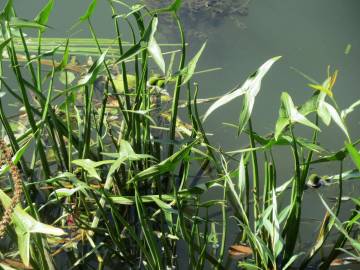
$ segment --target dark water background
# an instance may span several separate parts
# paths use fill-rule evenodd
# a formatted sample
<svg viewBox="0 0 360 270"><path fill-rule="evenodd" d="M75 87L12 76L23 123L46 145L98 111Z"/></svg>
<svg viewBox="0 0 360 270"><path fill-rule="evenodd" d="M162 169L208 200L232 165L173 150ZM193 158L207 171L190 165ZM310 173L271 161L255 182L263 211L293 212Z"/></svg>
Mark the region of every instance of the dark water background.
<svg viewBox="0 0 360 270"><path fill-rule="evenodd" d="M312 94L312 90L306 86L307 81L290 68L295 67L321 82L325 79L328 64L334 69L339 69L339 75L334 91L335 96L340 107L345 108L360 98L360 35L359 31L360 21L360 0L301 0L275 0L267 1L253 0L248 3L248 15L235 17L219 15L214 17L213 21L204 21L199 14L199 23L185 24L187 32L195 31L203 35L187 35L189 46L187 50L188 58L195 54L203 42L207 39L207 46L198 65L199 70L218 67L223 69L210 73L195 76L200 86L200 98L223 95L236 85L242 82L258 67L269 58L279 55L284 56L271 70L264 80L261 91L256 100L252 120L256 131L261 134L273 131L278 114L281 92L286 91L292 96L295 104L301 104ZM223 125L223 122L237 123L242 102L239 98L212 114L205 124L206 131L214 134L210 138L212 143L229 151L247 145L247 139L236 135L236 131ZM56 1L53 13L48 23L53 29L47 32L47 36L62 37L70 35L67 31L84 12L89 1L62 0ZM318 220L322 218L324 210L315 192L306 192L304 198L304 223L301 229L301 237L305 244L314 238L314 219ZM110 38L114 37L111 13L106 1L99 1L92 20L99 37ZM324 147L330 150L336 150L343 145L345 137L333 123L329 128L323 127L320 137ZM281 149L275 153L279 178L288 179L293 173L291 152ZM46 1L42 0L31 1L25 0L15 0L17 15L26 18L33 18ZM353 138L360 136L359 121L359 111L355 111L349 119L349 125ZM337 174L338 163L312 167L312 171L322 174ZM163 42L171 42L179 40L175 30L158 32L158 41ZM333 196L337 194L336 186L325 191L325 196ZM347 185L344 192L358 193L355 186ZM83 37L90 37L89 32L85 29L76 36ZM308 129L297 129L298 134L309 135ZM344 49L351 44L351 51L347 56ZM348 208L345 204L344 217L348 216ZM124 24L124 38L129 35ZM206 105L200 105L201 112L205 111ZM351 167L351 163L347 162L346 166Z"/></svg>

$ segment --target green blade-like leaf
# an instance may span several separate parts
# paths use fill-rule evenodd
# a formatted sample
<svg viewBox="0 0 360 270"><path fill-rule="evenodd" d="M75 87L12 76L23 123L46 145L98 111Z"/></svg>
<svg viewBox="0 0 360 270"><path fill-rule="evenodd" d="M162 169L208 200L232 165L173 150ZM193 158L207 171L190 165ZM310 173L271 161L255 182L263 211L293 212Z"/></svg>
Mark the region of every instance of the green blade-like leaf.
<svg viewBox="0 0 360 270"><path fill-rule="evenodd" d="M289 94L285 92L283 92L281 96L281 102L282 102L279 113L279 117L276 124L275 131L275 139L277 140L280 135L287 125L291 123L299 123L314 129L318 131L320 131L320 130L316 125L311 122L303 115L297 110Z"/></svg>
<svg viewBox="0 0 360 270"><path fill-rule="evenodd" d="M165 62L163 58L160 46L158 44L155 39L154 35L156 31L158 23L158 19L159 18L155 17L154 18L152 21L152 31L150 36L149 43L147 49L150 54L154 60L155 62L159 67L163 74L165 74Z"/></svg>
<svg viewBox="0 0 360 270"><path fill-rule="evenodd" d="M154 11L151 12L153 13L157 13L157 14L161 13L172 12L176 12L180 9L182 2L182 0L175 0L167 7L163 8L154 10Z"/></svg>
<svg viewBox="0 0 360 270"><path fill-rule="evenodd" d="M149 179L154 176L163 174L172 171L177 165L180 161L188 155L191 150L191 149L197 142L197 140L196 140L184 147L180 150L168 158L159 163L148 168L134 176L128 183L132 183L136 181L140 181L142 180Z"/></svg>
<svg viewBox="0 0 360 270"><path fill-rule="evenodd" d="M43 31L48 27L35 21L32 21L16 17L11 17L10 20L10 24L9 22L10 27L17 28L36 28L42 31Z"/></svg>
<svg viewBox="0 0 360 270"><path fill-rule="evenodd" d="M261 82L263 78L267 73L271 67L275 62L282 57L278 56L270 59L263 64L258 70L249 77L241 87L223 96L214 103L209 107L204 116L203 121L205 121L210 114L220 107L228 103L234 99L246 93L247 92L251 92L251 96L255 98L257 95L261 87Z"/></svg>
<svg viewBox="0 0 360 270"><path fill-rule="evenodd" d="M46 4L35 18L34 21L40 24L41 25L46 25L48 21L48 19L53 8L54 4L54 0L49 0L47 4Z"/></svg>
<svg viewBox="0 0 360 270"><path fill-rule="evenodd" d="M198 61L200 57L206 46L206 42L205 42L200 49L196 54L189 62L186 67L183 68L180 72L180 74L184 77L182 83L182 84L186 84L192 77L194 74L196 67Z"/></svg>
<svg viewBox="0 0 360 270"><path fill-rule="evenodd" d="M1 18L7 21L10 21L10 19L13 15L14 17L13 8L13 0L8 0L4 8L1 12L0 14L0 18Z"/></svg>
<svg viewBox="0 0 360 270"><path fill-rule="evenodd" d="M345 142L346 149L347 149L349 153L351 158L358 169L360 172L360 155L359 153L354 146L350 143Z"/></svg>
<svg viewBox="0 0 360 270"><path fill-rule="evenodd" d="M105 52L101 54L101 55L93 64L90 68L87 74L80 80L78 84L81 85L91 84L94 83L97 78L97 76L103 63L105 59L106 53L107 55L107 49Z"/></svg>
<svg viewBox="0 0 360 270"><path fill-rule="evenodd" d="M342 119L335 108L330 104L324 101L324 105L329 113L331 117L334 121L341 129L344 133L349 141L350 141L350 137L347 129Z"/></svg>
<svg viewBox="0 0 360 270"><path fill-rule="evenodd" d="M21 229L19 227L15 227L15 231L17 235L17 240L20 256L22 261L25 266L30 266L30 234L29 232L25 232Z"/></svg>
<svg viewBox="0 0 360 270"><path fill-rule="evenodd" d="M31 140L30 140L20 148L15 154L12 159L12 162L16 165L18 163L25 152L26 150L29 146L31 142ZM10 165L6 164L2 166L0 170L0 175L2 175L8 171L9 170L9 166Z"/></svg>
<svg viewBox="0 0 360 270"><path fill-rule="evenodd" d="M341 111L341 118L344 119L348 116L346 115L348 115L354 111L354 109L360 105L360 100L359 100L355 102L350 106L346 109Z"/></svg>
<svg viewBox="0 0 360 270"><path fill-rule="evenodd" d="M255 101L255 96L251 95L251 92L247 92L244 97L243 102L242 109L240 114L239 125L238 134L241 134L245 128L250 118L253 108Z"/></svg>
<svg viewBox="0 0 360 270"><path fill-rule="evenodd" d="M92 14L93 13L97 3L97 0L93 0L89 6L88 7L84 15L80 17L80 22L84 22L85 20L89 19Z"/></svg>
<svg viewBox="0 0 360 270"><path fill-rule="evenodd" d="M89 159L76 159L78 160L73 160L72 163L83 168L83 169L87 171L89 177L93 177L99 180L101 180L101 179L96 170L97 167L115 162L112 160L107 160L103 161L95 162Z"/></svg>
<svg viewBox="0 0 360 270"><path fill-rule="evenodd" d="M11 38L7 39L0 44L0 61L2 61L3 55L3 51L4 49L11 40Z"/></svg>

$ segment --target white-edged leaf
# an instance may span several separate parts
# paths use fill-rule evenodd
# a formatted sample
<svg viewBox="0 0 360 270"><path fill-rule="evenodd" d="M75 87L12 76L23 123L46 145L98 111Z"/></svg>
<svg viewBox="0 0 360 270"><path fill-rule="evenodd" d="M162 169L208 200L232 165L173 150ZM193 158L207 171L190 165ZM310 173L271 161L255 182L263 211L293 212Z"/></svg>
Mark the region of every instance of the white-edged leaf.
<svg viewBox="0 0 360 270"><path fill-rule="evenodd" d="M254 99L259 91L261 86L261 82L263 78L269 70L274 63L282 57L278 56L278 57L274 57L265 62L258 70L249 77L241 87L231 92L226 94L212 104L206 112L204 116L203 121L207 119L210 114L220 107L228 103L234 99L244 94L249 91Z"/></svg>

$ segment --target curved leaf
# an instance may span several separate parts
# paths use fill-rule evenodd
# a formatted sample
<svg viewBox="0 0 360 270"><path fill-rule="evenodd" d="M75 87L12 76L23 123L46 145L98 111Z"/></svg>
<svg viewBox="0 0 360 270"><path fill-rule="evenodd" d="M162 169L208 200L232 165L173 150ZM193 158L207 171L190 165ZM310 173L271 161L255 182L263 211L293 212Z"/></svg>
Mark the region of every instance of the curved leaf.
<svg viewBox="0 0 360 270"><path fill-rule="evenodd" d="M259 91L261 86L261 82L263 78L267 73L271 67L275 62L281 58L281 55L270 59L263 64L258 70L249 77L241 87L223 96L210 106L206 112L204 116L203 121L205 121L210 114L220 107L228 103L234 99L248 92L250 92L251 97L255 98ZM246 113L249 114L249 112Z"/></svg>
<svg viewBox="0 0 360 270"><path fill-rule="evenodd" d="M54 4L54 0L49 0L47 4L46 4L35 18L34 21L42 25L46 25L48 21L48 19L53 8Z"/></svg>

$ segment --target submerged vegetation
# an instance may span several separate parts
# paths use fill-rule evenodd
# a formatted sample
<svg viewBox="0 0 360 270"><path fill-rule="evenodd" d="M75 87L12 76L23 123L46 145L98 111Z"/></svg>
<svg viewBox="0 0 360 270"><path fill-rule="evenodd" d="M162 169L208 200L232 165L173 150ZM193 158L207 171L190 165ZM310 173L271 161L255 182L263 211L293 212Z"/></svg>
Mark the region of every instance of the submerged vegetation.
<svg viewBox="0 0 360 270"><path fill-rule="evenodd" d="M342 110L335 101L337 73L329 68L323 83L301 73L315 92L299 107L287 92L282 93L278 119L274 126L274 132L263 136L258 134L251 117L263 79L281 57L268 59L238 88L215 100L202 117L198 110L198 104L212 102L213 98L202 100L197 98L201 85L192 79L198 71L196 67L206 44L193 56L186 57L187 48L182 23L178 16L182 1L176 0L164 7L151 9L141 4L130 6L122 1L108 0L116 34L114 39L102 39L94 29L92 18L97 1L93 0L74 27L85 24L91 32L91 39L44 37L44 31L51 31L47 25L55 1L50 0L33 20L18 18L10 0L1 11L0 78L0 117L4 142L0 138L0 148L3 152L0 185L1 218L0 269L146 269L308 269L312 267L327 269L332 265L359 262L360 247L358 238L360 201L358 195L344 194L344 185L353 179L359 179L360 155L357 149L360 140L353 137L347 119L360 103L356 102ZM238 124L226 124L248 145L228 152L212 145L203 125L219 109L240 96L242 101ZM298 241L302 224L303 200L305 192L316 192L325 212L312 244L302 247ZM181 40L180 44L158 44L156 40L157 20L163 16L172 16ZM318 139L322 128L331 124L336 125L343 134L344 146L334 152L327 151ZM326 162L338 168L337 175L321 176L311 173L311 166ZM293 176L287 180L279 179L277 166L281 161L293 169ZM277 161L274 152L280 147L290 149L293 157ZM326 200L322 191L329 185L335 186L338 193L334 201ZM124 41L121 34L125 26L130 28L132 41ZM302 128L312 132L309 139L296 134ZM352 168L344 168L345 159L352 159ZM184 92L188 100L179 100ZM12 112L11 103L16 106L16 113ZM22 185L22 196L19 190L20 180ZM237 231L230 230L235 223ZM185 111L179 119L180 109Z"/></svg>

